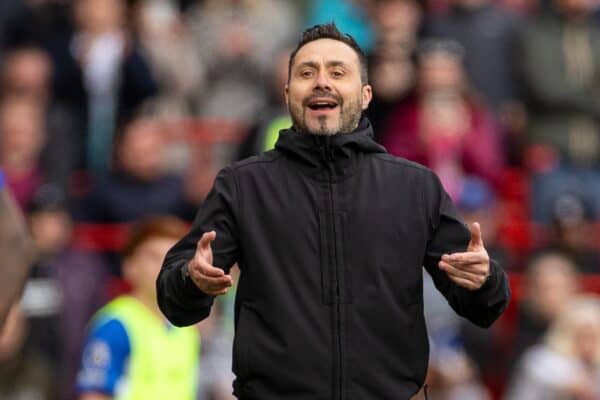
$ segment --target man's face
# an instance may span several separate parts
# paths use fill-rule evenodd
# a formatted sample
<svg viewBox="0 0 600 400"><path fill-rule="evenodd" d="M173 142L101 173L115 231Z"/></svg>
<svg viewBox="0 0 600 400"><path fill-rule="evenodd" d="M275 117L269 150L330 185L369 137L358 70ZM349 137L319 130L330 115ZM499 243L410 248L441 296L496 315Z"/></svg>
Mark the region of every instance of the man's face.
<svg viewBox="0 0 600 400"><path fill-rule="evenodd" d="M372 97L371 86L362 84L360 73L360 64L358 56L352 48L344 43L333 39L319 39L305 45L297 52L292 65L290 78L286 90L286 100L291 117L296 128L311 134L330 135L338 133L349 133L357 127L362 111L367 108Z"/></svg>

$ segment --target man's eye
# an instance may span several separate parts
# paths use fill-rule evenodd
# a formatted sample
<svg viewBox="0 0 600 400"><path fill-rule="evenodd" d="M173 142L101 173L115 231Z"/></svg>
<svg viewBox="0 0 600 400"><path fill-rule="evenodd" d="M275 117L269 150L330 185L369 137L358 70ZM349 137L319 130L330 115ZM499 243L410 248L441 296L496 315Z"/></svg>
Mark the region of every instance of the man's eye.
<svg viewBox="0 0 600 400"><path fill-rule="evenodd" d="M301 76L307 78L311 77L313 75L312 71L308 70L306 71L301 72Z"/></svg>
<svg viewBox="0 0 600 400"><path fill-rule="evenodd" d="M336 70L332 72L332 76L336 77L337 78L344 76L344 72L340 70Z"/></svg>

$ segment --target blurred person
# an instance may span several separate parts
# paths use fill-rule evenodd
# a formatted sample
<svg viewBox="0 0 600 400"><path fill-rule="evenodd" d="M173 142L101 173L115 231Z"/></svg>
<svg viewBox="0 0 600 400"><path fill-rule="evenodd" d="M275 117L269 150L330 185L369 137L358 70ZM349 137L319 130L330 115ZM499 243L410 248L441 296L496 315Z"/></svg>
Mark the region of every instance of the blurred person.
<svg viewBox="0 0 600 400"><path fill-rule="evenodd" d="M369 118L374 128L375 133L381 135L384 131L388 119L414 87L416 80L416 68L413 57L416 49L423 11L419 2L412 0L380 0L372 2L369 8L371 17L376 35L376 42L368 57L370 74L369 79L375 94L368 111ZM381 141L382 137L375 137L376 141Z"/></svg>
<svg viewBox="0 0 600 400"><path fill-rule="evenodd" d="M238 151L238 159L243 159L273 149L278 138L280 130L288 128L293 124L286 107L285 96L281 89L286 83L288 79L288 62L291 49L286 47L280 50L274 60L273 70L271 74L272 78L268 87L269 100L264 110L260 113L240 147Z"/></svg>
<svg viewBox="0 0 600 400"><path fill-rule="evenodd" d="M445 188L453 199L458 199L466 175L475 175L485 180L492 185L496 184L504 164L503 152L499 130L488 109L468 94L463 62L464 50L457 42L431 39L422 43L418 56L418 82L414 94L401 104L390 119L382 142L390 153L425 165L433 169L439 176Z"/></svg>
<svg viewBox="0 0 600 400"><path fill-rule="evenodd" d="M166 143L162 122L157 119L142 113L124 123L118 134L114 144L114 154L115 158L113 171L103 179L99 180L87 199L80 204L79 219L87 221L109 223L119 223L131 222L142 217L154 214L172 214L191 220L192 208L186 197L185 185L181 176L166 173L164 165L164 148Z"/></svg>
<svg viewBox="0 0 600 400"><path fill-rule="evenodd" d="M444 349L438 350L435 345L432 345L432 352L430 366L427 377L429 395L427 398L431 400L492 400L491 392L484 386L480 379L476 366L463 351L452 349Z"/></svg>
<svg viewBox="0 0 600 400"><path fill-rule="evenodd" d="M16 95L0 98L0 166L4 172L6 181L21 209L25 210L34 194L44 181L45 175L41 168L40 159L42 149L46 140L46 133L44 123L44 114L38 102L28 97Z"/></svg>
<svg viewBox="0 0 600 400"><path fill-rule="evenodd" d="M426 21L424 34L428 37L455 40L465 48L464 61L465 72L468 79L485 103L500 116L504 114L510 117L510 111L516 107L520 99L519 82L516 54L516 47L518 43L518 37L522 23L518 16L503 8L497 4L488 0L452 0L449 9L445 12L435 13Z"/></svg>
<svg viewBox="0 0 600 400"><path fill-rule="evenodd" d="M73 223L68 212L66 195L59 187L52 185L43 185L36 193L27 213L28 223L32 238L38 250L37 255L32 265L21 303L31 329L28 345L49 363L60 367L53 370L54 379L59 383L61 398L73 400L76 375L81 357L80 353L85 337L85 327L90 318L107 299L108 265L97 255L88 251L74 248L72 244Z"/></svg>
<svg viewBox="0 0 600 400"><path fill-rule="evenodd" d="M4 174L0 167L0 276L0 331L3 326L11 306L21 294L26 280L31 263L35 255L35 247L27 231L24 219L6 185Z"/></svg>
<svg viewBox="0 0 600 400"><path fill-rule="evenodd" d="M73 119L66 109L56 102L51 91L51 80L53 72L51 60L48 55L41 47L34 45L23 45L6 51L1 73L1 90L6 95L24 96L38 103L43 115L43 123L47 132L47 138L42 152L40 161L45 174L45 180L61 186L66 190L69 186L71 173L75 165L74 145L77 141L78 132L74 131Z"/></svg>
<svg viewBox="0 0 600 400"><path fill-rule="evenodd" d="M160 95L161 111L169 118L189 116L197 106L198 94L202 92L206 84L205 79L204 63L193 40L191 29L173 1L169 0L143 0L136 6L138 30L141 44L144 50L160 89Z"/></svg>
<svg viewBox="0 0 600 400"><path fill-rule="evenodd" d="M128 7L125 0L75 0L72 5L74 28L72 33L57 35L49 46L54 66L53 83L53 90L58 102L74 115L74 129L82 135L81 140L76 145L76 153L79 157L77 165L86 168L95 176L103 177L110 169L111 153L114 131L118 121L128 117L148 98L155 95L158 89L148 64L140 49L139 44L128 29L127 20Z"/></svg>
<svg viewBox="0 0 600 400"><path fill-rule="evenodd" d="M512 258L505 248L503 248L499 242L498 231L502 216L499 211L499 199L493 187L484 180L473 176L466 177L456 203L459 211L465 222L469 224L479 221L481 225L486 227L482 231L483 239L486 244L486 248L490 257L499 262L505 269L512 270L516 267Z"/></svg>
<svg viewBox="0 0 600 400"><path fill-rule="evenodd" d="M532 185L532 203L533 217L537 222L551 223L554 198L563 191L573 191L582 193L585 199L592 205L595 219L600 215L600 178L598 171L600 160L600 133L598 121L600 117L600 28L592 16L594 3L586 0L554 0L527 24L521 38L519 59L522 72L528 113L527 140L532 151L529 164L535 174Z"/></svg>
<svg viewBox="0 0 600 400"><path fill-rule="evenodd" d="M520 361L504 399L509 400L592 400L600 398L600 297L591 294L568 300L567 304L559 314L541 343L527 351Z"/></svg>
<svg viewBox="0 0 600 400"><path fill-rule="evenodd" d="M177 328L165 321L156 304L156 290L155 281L160 269L161 261L168 250L186 230L186 224L174 217L160 216L140 220L133 227L123 252L123 275L132 288L131 294L117 297L101 309L91 321L87 340L84 348L77 386L80 394L79 400L126 399L160 400L167 399L195 400L200 347L197 328Z"/></svg>
<svg viewBox="0 0 600 400"><path fill-rule="evenodd" d="M58 399L56 382L51 374L52 368L48 363L27 345L27 336L30 329L19 305L15 303L11 308L5 325L0 330L0 397L4 400L21 400L25 399L54 400Z"/></svg>
<svg viewBox="0 0 600 400"><path fill-rule="evenodd" d="M575 193L562 193L555 199L553 210L553 219L549 231L550 231L549 246L558 250L566 254L574 260L580 272L590 274L600 273L600 259L596 245L596 237L594 231L595 227L591 207L581 196Z"/></svg>
<svg viewBox="0 0 600 400"><path fill-rule="evenodd" d="M207 85L198 100L198 113L200 117L235 120L247 124L251 124L267 102L267 91L265 91L265 77L271 69L272 62L278 49L286 45L297 35L298 19L294 3L282 0L207 0L190 9L187 16L201 59L205 66Z"/></svg>
<svg viewBox="0 0 600 400"><path fill-rule="evenodd" d="M487 256L478 223L467 229L434 173L412 162L385 154L385 149L372 140L372 127L363 113L372 98L365 55L351 37L341 33L333 23L308 28L290 56L285 91L293 128L281 131L274 150L222 169L190 230L168 253L157 281L157 298L160 309L173 323L185 327L208 317L215 297L227 293L233 284L230 269L237 261L241 271L235 299L235 332L233 349L234 393L239 398L279 399L283 397L343 399L350 396L363 399L409 398L422 387L428 360L428 342L423 312L423 264L456 313L483 327L489 327L504 310L511 294L503 269Z"/></svg>
<svg viewBox="0 0 600 400"><path fill-rule="evenodd" d="M198 326L202 338L201 361L202 365L199 376L199 392L198 399L227 400L234 399L231 388L231 383L235 377L232 371L232 345L234 333L234 312L235 286L226 295L216 299L214 308L209 317L200 322ZM233 268L232 277L237 280L237 268Z"/></svg>
<svg viewBox="0 0 600 400"><path fill-rule="evenodd" d="M537 343L545 334L549 326L553 323L572 297L580 291L580 278L576 266L570 258L555 250L547 250L539 254L532 259L526 269L524 279L522 283L522 300L519 306L516 337L513 359L520 357L526 350Z"/></svg>

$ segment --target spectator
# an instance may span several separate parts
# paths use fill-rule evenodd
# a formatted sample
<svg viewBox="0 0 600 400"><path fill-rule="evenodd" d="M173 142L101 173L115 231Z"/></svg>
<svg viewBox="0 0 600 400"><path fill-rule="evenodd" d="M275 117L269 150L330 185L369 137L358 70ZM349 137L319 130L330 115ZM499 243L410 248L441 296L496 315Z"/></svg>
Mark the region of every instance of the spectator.
<svg viewBox="0 0 600 400"><path fill-rule="evenodd" d="M232 119L248 124L252 123L267 102L264 78L278 49L285 46L297 33L298 22L294 7L291 2L280 0L207 0L189 11L189 22L206 69L206 77L208 85L205 92L211 95L200 97L199 116L204 117Z"/></svg>
<svg viewBox="0 0 600 400"><path fill-rule="evenodd" d="M61 398L73 399L76 373L78 369L86 324L97 309L107 300L106 291L109 267L96 254L72 248L72 222L68 213L65 195L59 188L51 185L43 185L37 192L28 210L29 227L34 241L38 249L38 255L32 267L23 298L22 305L31 327L29 346L42 356L52 365L61 366L54 369L55 379L60 385Z"/></svg>
<svg viewBox="0 0 600 400"><path fill-rule="evenodd" d="M526 352L521 360L505 399L510 400L548 400L571 399L581 400L596 399L600 397L600 299L596 296L589 295L571 300L555 321L545 338L543 343Z"/></svg>
<svg viewBox="0 0 600 400"><path fill-rule="evenodd" d="M288 81L288 62L291 49L285 48L278 52L271 76L273 77L268 88L268 104L256 120L245 140L240 147L237 158L241 159L273 149L276 142L279 136L279 131L291 127L292 122L286 107L284 92L281 88L285 87Z"/></svg>
<svg viewBox="0 0 600 400"><path fill-rule="evenodd" d="M4 171L8 185L21 209L26 209L34 194L44 180L44 175L40 167L40 155L46 139L46 134L44 126L44 114L38 102L28 97L20 96L9 96L0 100L0 166Z"/></svg>
<svg viewBox="0 0 600 400"><path fill-rule="evenodd" d="M600 177L597 172L600 159L600 139L598 119L600 115L599 88L600 84L600 29L592 17L593 3L583 0L554 0L549 8L542 12L527 26L522 38L520 58L529 115L528 138L532 147L538 151L531 160L534 171L539 173L533 180L533 216L538 222L549 223L552 217L552 208L556 197L562 192L580 192L586 201L593 205L593 213L596 219L600 211Z"/></svg>
<svg viewBox="0 0 600 400"><path fill-rule="evenodd" d="M571 193L562 193L555 201L553 211L554 215L551 229L550 246L559 250L566 254L574 260L580 272L589 274L600 273L600 259L596 245L597 241L594 232L593 218L590 205L585 202L581 197Z"/></svg>
<svg viewBox="0 0 600 400"><path fill-rule="evenodd" d="M75 149L73 144L77 142L78 132L74 131L73 119L64 108L54 101L51 91L51 85L52 65L47 53L40 48L30 45L8 50L2 66L1 86L5 95L23 96L38 103L43 113L43 122L48 135L41 157L41 164L45 173L45 180L61 186L65 191L69 187L70 175L74 167L75 160L74 155Z"/></svg>
<svg viewBox="0 0 600 400"><path fill-rule="evenodd" d="M507 270L514 270L516 266L509 253L499 244L498 231L501 217L499 211L498 198L493 188L483 180L475 177L470 177L464 180L461 192L457 200L457 206L466 224L478 222L485 227L482 231L483 238L487 251L491 258L499 262Z"/></svg>
<svg viewBox="0 0 600 400"><path fill-rule="evenodd" d="M120 398L126 394L131 398L150 400L155 399L173 399L190 400L195 399L199 349L199 340L196 328L192 327L180 329L169 324L162 315L156 303L155 282L163 259L167 251L187 229L184 223L172 217L155 217L139 221L132 230L124 251L123 269L125 278L132 286L131 294L118 297L100 310L92 320L89 334L83 353L81 370L78 376L78 388L81 394L80 400Z"/></svg>
<svg viewBox="0 0 600 400"><path fill-rule="evenodd" d="M413 88L416 80L416 74L413 56L416 49L418 32L421 24L422 12L420 4L414 0L386 0L373 2L370 8L374 29L376 33L376 41L374 47L368 56L369 66L369 83L373 86L374 97L368 108L367 113L377 135L381 136L384 131L388 118ZM379 142L382 137L376 137Z"/></svg>
<svg viewBox="0 0 600 400"><path fill-rule="evenodd" d="M99 181L87 200L83 202L80 212L80 218L87 221L109 223L118 223L131 222L145 216L156 214L174 214L190 220L194 211L186 198L184 182L181 176L166 174L163 162L165 139L161 121L141 115L136 117L124 126L115 142L115 168L106 178Z"/></svg>
<svg viewBox="0 0 600 400"><path fill-rule="evenodd" d="M76 0L73 5L73 18L75 25L75 31L65 37L59 35L53 42L50 49L54 65L54 90L60 103L69 109L76 121L76 130L86 134L75 154L84 156L78 165L84 165L97 176L103 176L109 170L114 129L117 121L130 115L145 99L156 94L157 88L146 61L141 52L139 46L130 33L126 22L127 8L125 0Z"/></svg>
<svg viewBox="0 0 600 400"><path fill-rule="evenodd" d="M4 400L38 399L43 400L58 400L56 383L52 378L50 365L27 345L27 337L29 330L26 320L17 303L11 309L5 325L0 331L0 397Z"/></svg>
<svg viewBox="0 0 600 400"><path fill-rule="evenodd" d="M445 12L433 14L426 23L425 36L453 40L461 44L465 48L464 67L469 81L474 87L488 106L499 114L509 114L515 103L520 97L518 88L517 63L515 57L515 48L517 44L519 29L521 22L517 16L488 0L452 0L450 8Z"/></svg>
<svg viewBox="0 0 600 400"><path fill-rule="evenodd" d="M467 174L477 175L492 184L496 182L503 166L502 149L498 130L488 111L467 94L467 84L462 64L463 50L457 42L432 40L424 42L418 55L418 82L416 90L398 109L394 116L389 119L383 142L389 152L395 155L404 157L430 167L437 173L447 191L453 199L457 199L462 190L463 180Z"/></svg>
<svg viewBox="0 0 600 400"><path fill-rule="evenodd" d="M532 259L525 272L522 299L518 312L517 333L513 359L517 359L526 350L537 343L545 334L549 326L553 323L572 297L579 291L579 276L575 264L564 255L555 251L550 250L541 253Z"/></svg>
<svg viewBox="0 0 600 400"><path fill-rule="evenodd" d="M206 84L205 77L204 65L194 41L190 28L171 0L141 0L137 8L140 41L160 88L160 104L161 112L172 118L177 116L185 117L191 114L198 106L198 94L202 93Z"/></svg>

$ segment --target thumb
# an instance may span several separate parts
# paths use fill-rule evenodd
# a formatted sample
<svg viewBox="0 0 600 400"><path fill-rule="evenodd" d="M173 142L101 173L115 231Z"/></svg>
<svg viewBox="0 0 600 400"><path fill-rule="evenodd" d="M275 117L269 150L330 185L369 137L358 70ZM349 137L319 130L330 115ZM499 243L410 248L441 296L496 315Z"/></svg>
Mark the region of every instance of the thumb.
<svg viewBox="0 0 600 400"><path fill-rule="evenodd" d="M470 249L472 247L483 247L483 241L482 237L480 224L477 222L473 222L470 226L471 239L469 245Z"/></svg>
<svg viewBox="0 0 600 400"><path fill-rule="evenodd" d="M197 245L197 251L204 259L210 263L212 263L212 253L211 244L216 238L216 233L214 230L209 232L205 232L200 239Z"/></svg>

